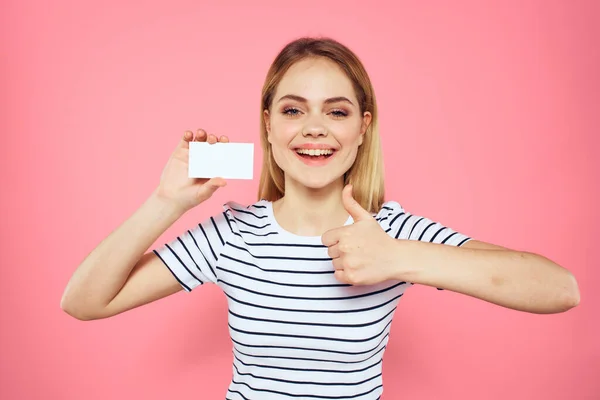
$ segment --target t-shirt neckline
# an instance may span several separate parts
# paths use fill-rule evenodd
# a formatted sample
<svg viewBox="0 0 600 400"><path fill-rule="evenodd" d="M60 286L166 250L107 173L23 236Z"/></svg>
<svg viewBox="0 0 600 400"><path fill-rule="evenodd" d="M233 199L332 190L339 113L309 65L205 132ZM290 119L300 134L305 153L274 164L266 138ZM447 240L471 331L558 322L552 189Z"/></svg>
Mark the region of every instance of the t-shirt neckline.
<svg viewBox="0 0 600 400"><path fill-rule="evenodd" d="M279 225L274 215L273 206L273 202L264 200L268 217L272 226L280 235L289 237L304 241L317 241L321 242L321 236L310 236L298 235L288 231ZM343 226L349 225L353 223L353 219L350 215Z"/></svg>

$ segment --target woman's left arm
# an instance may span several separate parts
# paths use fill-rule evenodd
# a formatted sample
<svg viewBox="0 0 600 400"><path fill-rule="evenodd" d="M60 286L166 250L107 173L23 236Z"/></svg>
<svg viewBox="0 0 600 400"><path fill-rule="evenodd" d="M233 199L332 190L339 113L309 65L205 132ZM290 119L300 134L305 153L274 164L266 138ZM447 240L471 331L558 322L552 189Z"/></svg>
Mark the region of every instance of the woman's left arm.
<svg viewBox="0 0 600 400"><path fill-rule="evenodd" d="M328 253L332 260L335 276L339 281L354 285L376 284L391 279L426 285L457 292L516 310L544 314L564 312L578 305L580 298L578 285L574 277L569 271L545 257L534 253L517 251L472 239L460 246L433 243L419 240L397 239L388 235L370 213L363 209L352 197L352 189L349 184L342 192L343 204L354 220L354 224L333 229L322 235L322 243L328 247Z"/></svg>
<svg viewBox="0 0 600 400"><path fill-rule="evenodd" d="M392 270L397 272L393 278L454 291L509 308L521 311L543 314L564 312L578 305L580 298L578 285L573 275L566 269L545 257L534 253L513 250L476 240L470 240L460 247L418 241L394 239L390 244L391 259L395 260Z"/></svg>

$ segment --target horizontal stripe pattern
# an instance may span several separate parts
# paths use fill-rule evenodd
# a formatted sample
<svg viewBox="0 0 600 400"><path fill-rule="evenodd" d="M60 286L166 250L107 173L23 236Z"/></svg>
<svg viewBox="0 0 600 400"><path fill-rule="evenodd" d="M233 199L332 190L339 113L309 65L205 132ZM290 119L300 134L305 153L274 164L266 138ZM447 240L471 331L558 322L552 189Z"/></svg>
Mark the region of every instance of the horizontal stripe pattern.
<svg viewBox="0 0 600 400"><path fill-rule="evenodd" d="M400 204L396 202L391 201L386 203L384 211L388 218L384 222L384 229L390 229L389 234L398 239L402 239L424 241L433 243L460 246L467 242L471 238L437 222L425 217L414 215L404 210Z"/></svg>
<svg viewBox="0 0 600 400"><path fill-rule="evenodd" d="M180 283L185 291L189 292L199 285L208 282L217 283L216 267L221 252L229 238L233 233L232 227L227 219L227 215L223 212L207 219L203 222L188 230L172 241L161 246L153 251L165 264Z"/></svg>
<svg viewBox="0 0 600 400"><path fill-rule="evenodd" d="M187 292L206 282L216 283L223 291L228 300L228 325L233 347L233 376L226 395L226 399L343 399L376 400L382 395L382 358L389 339L394 314L399 301L411 282L389 281L369 286L353 286L336 281L331 260L319 237L300 237L283 230L273 216L272 203L263 200L247 207L234 203L225 204L223 212L208 219L155 251ZM439 223L405 212L397 202L387 202L374 217L386 234L399 239L417 240L459 246L471 239Z"/></svg>
<svg viewBox="0 0 600 400"><path fill-rule="evenodd" d="M456 231L440 223L425 217L417 216L405 211L399 203L391 201L386 203L384 208L388 217L387 227L385 227L386 233L398 239L415 240L460 247L473 238ZM443 290L441 287L436 289Z"/></svg>

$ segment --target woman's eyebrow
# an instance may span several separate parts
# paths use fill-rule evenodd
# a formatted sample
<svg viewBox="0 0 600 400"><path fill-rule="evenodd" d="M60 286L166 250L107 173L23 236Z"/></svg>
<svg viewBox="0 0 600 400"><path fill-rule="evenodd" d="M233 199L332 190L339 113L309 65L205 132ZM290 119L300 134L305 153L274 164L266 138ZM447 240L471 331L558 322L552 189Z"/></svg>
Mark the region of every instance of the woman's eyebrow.
<svg viewBox="0 0 600 400"><path fill-rule="evenodd" d="M289 94L281 97L277 102L280 102L286 99L293 100L303 103L308 103L308 100L300 96L291 94ZM323 103L328 104L340 102L346 102L350 104L350 105L354 105L348 98L341 96L337 96L339 97L334 97L326 99Z"/></svg>

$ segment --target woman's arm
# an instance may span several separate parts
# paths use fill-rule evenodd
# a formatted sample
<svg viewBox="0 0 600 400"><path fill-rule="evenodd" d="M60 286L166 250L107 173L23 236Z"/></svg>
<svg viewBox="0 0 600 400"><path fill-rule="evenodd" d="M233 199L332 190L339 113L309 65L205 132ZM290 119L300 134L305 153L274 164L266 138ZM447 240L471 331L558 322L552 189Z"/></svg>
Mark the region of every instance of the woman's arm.
<svg viewBox="0 0 600 400"><path fill-rule="evenodd" d="M182 289L181 285L156 254L144 252L184 213L211 197L218 188L225 186L226 182L221 178L203 179L188 178L189 141L207 141L211 144L230 141L225 135L218 139L199 128L195 136L191 131L186 131L162 172L159 186L135 213L107 237L90 253L76 270L67 285L61 300L61 308L73 317L84 320L104 318L150 302L174 293Z"/></svg>
<svg viewBox="0 0 600 400"><path fill-rule="evenodd" d="M61 308L70 315L78 319L85 320L104 318L161 298L178 291L182 288L159 258L151 252L144 254L160 235L181 216L182 212L170 202L161 198L153 193L134 214L107 237L88 255L74 273L67 285L61 300Z"/></svg>
<svg viewBox="0 0 600 400"><path fill-rule="evenodd" d="M579 289L575 278L569 271L545 257L534 253L511 250L472 239L461 247L409 240L396 240L390 250L396 254L395 277L412 282L450 290L481 299L502 306L516 310L542 314L564 312L578 305L580 300Z"/></svg>
<svg viewBox="0 0 600 400"><path fill-rule="evenodd" d="M405 228L413 234L406 233L406 239L397 239L388 235L374 218L353 199L350 185L344 188L342 197L344 206L354 220L354 224L330 230L322 236L322 243L327 246L335 271L336 279L349 284L374 284L390 279L427 285L458 292L509 308L535 313L556 313L565 311L578 305L580 296L577 283L573 275L566 269L538 254L517 251L471 239L461 246L444 244L442 239L451 231L438 225L424 238L423 224L420 229ZM403 211L392 219L399 220L402 215L406 220L410 219ZM432 243L433 237L441 243ZM403 227L405 222L399 222Z"/></svg>

